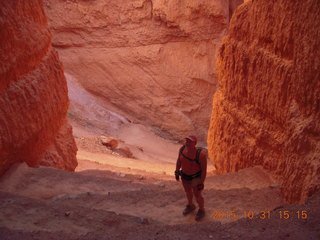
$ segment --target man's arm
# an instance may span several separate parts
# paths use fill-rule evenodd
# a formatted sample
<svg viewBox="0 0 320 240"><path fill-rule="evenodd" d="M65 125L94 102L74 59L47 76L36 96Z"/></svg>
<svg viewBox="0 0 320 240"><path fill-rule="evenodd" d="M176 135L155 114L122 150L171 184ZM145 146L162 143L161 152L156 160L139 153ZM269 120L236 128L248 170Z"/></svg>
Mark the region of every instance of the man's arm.
<svg viewBox="0 0 320 240"><path fill-rule="evenodd" d="M200 155L200 159L201 173L201 183L205 183L204 182L206 178L207 168L207 156L206 151L202 150Z"/></svg>
<svg viewBox="0 0 320 240"><path fill-rule="evenodd" d="M175 177L178 182L180 177L180 172L179 171L181 167L180 155L180 151L181 151L180 149L176 164Z"/></svg>
<svg viewBox="0 0 320 240"><path fill-rule="evenodd" d="M179 154L176 164L176 171L179 171L181 167L180 155Z"/></svg>
<svg viewBox="0 0 320 240"><path fill-rule="evenodd" d="M183 148L181 147L179 150L179 152L176 164L176 168L175 172L179 171L181 167L181 165L180 154Z"/></svg>

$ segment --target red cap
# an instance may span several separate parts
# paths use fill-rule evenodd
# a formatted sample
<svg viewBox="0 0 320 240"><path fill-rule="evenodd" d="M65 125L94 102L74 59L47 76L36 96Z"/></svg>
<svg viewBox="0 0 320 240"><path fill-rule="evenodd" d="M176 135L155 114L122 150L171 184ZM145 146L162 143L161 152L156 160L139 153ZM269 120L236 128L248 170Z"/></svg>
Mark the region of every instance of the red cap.
<svg viewBox="0 0 320 240"><path fill-rule="evenodd" d="M189 139L191 141L195 143L197 143L197 139L196 136L192 135L187 136L185 139Z"/></svg>

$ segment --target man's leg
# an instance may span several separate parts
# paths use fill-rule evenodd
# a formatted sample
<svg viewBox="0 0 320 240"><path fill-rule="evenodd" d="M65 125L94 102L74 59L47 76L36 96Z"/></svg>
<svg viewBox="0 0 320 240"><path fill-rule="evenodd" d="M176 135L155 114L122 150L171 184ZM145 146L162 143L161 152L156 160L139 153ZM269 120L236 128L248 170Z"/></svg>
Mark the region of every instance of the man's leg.
<svg viewBox="0 0 320 240"><path fill-rule="evenodd" d="M192 186L193 194L194 194L199 207L199 209L195 217L196 222L197 221L199 221L205 216L204 203L204 199L202 195L202 190L199 191L197 186L200 182L200 178L196 178L198 179L193 179Z"/></svg>
<svg viewBox="0 0 320 240"><path fill-rule="evenodd" d="M202 195L202 191L200 191L196 188L198 187L196 186L194 187L193 188L193 192L195 196L197 202L200 210L204 210L204 199Z"/></svg>
<svg viewBox="0 0 320 240"><path fill-rule="evenodd" d="M186 215L190 213L195 209L195 204L194 206L192 199L193 201L193 197L192 186L191 181L187 181L183 179L182 180L183 186L186 193L187 199L188 199L188 203L186 207L183 211L183 215Z"/></svg>
<svg viewBox="0 0 320 240"><path fill-rule="evenodd" d="M182 180L183 185L188 201L188 205L191 205L189 206L193 205L193 195L191 181L187 181L183 179Z"/></svg>

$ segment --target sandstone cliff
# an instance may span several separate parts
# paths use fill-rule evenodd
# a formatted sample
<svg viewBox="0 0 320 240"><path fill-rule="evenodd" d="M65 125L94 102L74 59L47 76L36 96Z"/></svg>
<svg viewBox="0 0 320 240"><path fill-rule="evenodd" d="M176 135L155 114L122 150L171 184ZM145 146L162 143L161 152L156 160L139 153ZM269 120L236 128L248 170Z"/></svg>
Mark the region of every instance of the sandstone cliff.
<svg viewBox="0 0 320 240"><path fill-rule="evenodd" d="M18 0L14 1L0 1L0 128L0 175L14 163L24 161L30 166L35 167L42 165L53 166L61 169L74 170L77 164L75 155L77 149L72 134L72 130L66 120L66 113L68 106L68 102L66 81L63 74L63 70L56 51L51 46L51 37L47 25L47 20L42 7L42 0Z"/></svg>
<svg viewBox="0 0 320 240"><path fill-rule="evenodd" d="M113 0L105 2L101 0L89 1L78 0L72 1L64 1L44 0L49 21L49 25L53 33L53 44L58 50L66 71L80 82L85 88L104 99L108 108L122 114L131 120L157 128L159 132L173 138L179 138L194 131L202 140L206 139L206 135L209 124L212 94L215 90L215 59L222 37L226 32L229 21L230 15L243 0L205 0L199 1L189 0L177 1L155 0Z"/></svg>
<svg viewBox="0 0 320 240"><path fill-rule="evenodd" d="M282 181L282 190L287 200L291 202L303 201L320 188L320 80L320 26L320 2L316 0L307 0L302 2L297 0L286 0L272 1L256 0L247 2L239 7L235 13L230 26L230 32L225 39L221 48L218 61L219 69L219 88L213 99L213 110L208 138L210 155L219 173L229 172L256 165L260 165L276 174Z"/></svg>

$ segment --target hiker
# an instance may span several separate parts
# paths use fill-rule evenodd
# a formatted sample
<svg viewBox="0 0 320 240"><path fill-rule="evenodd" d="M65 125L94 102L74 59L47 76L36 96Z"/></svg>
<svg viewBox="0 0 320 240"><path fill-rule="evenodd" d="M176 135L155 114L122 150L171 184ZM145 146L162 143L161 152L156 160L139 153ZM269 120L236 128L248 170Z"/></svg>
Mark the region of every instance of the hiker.
<svg viewBox="0 0 320 240"><path fill-rule="evenodd" d="M175 177L178 182L181 175L181 177L183 186L187 197L188 203L186 207L183 212L185 216L190 213L196 208L193 202L193 195L194 195L199 207L199 209L195 217L195 220L198 221L202 219L205 215L204 204L204 199L202 195L202 191L204 188L204 182L206 177L207 165L207 154L205 149L199 148L196 147L197 141L197 137L192 135L185 138L185 144L180 148L178 157L176 165Z"/></svg>

